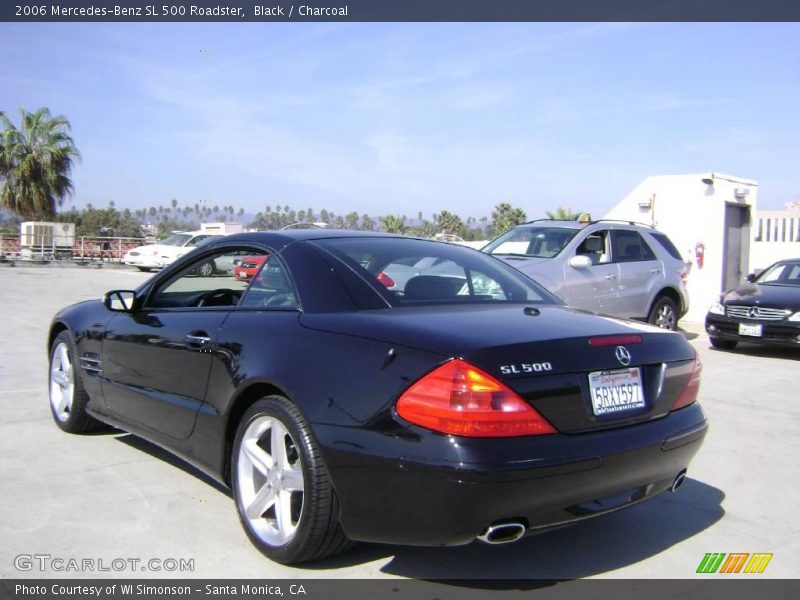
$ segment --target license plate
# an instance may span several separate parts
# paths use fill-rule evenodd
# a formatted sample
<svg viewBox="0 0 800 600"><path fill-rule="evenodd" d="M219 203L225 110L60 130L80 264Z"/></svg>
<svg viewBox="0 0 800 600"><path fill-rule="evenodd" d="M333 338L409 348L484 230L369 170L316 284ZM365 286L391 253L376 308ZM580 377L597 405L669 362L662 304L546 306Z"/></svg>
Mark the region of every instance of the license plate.
<svg viewBox="0 0 800 600"><path fill-rule="evenodd" d="M590 372L588 376L593 410L595 416L601 416L643 408L645 404L642 391L641 374L638 367L624 369Z"/></svg>
<svg viewBox="0 0 800 600"><path fill-rule="evenodd" d="M747 336L762 337L762 325L751 325L740 323L739 326L739 335Z"/></svg>

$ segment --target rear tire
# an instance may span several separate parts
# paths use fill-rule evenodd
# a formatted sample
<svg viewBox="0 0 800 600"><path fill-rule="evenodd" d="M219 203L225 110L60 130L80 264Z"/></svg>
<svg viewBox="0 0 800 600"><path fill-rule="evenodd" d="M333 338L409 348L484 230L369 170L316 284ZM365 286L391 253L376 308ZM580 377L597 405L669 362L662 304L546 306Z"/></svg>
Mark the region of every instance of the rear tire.
<svg viewBox="0 0 800 600"><path fill-rule="evenodd" d="M726 340L710 337L709 339L712 346L717 349L726 350L730 350L734 349L737 345L738 341Z"/></svg>
<svg viewBox="0 0 800 600"><path fill-rule="evenodd" d="M86 411L86 407L89 401L89 397L83 386L76 358L77 352L71 337L67 331L62 331L56 337L51 347L49 365L49 392L51 413L57 425L64 431L70 433L88 433L105 429L106 425L90 416Z"/></svg>
<svg viewBox="0 0 800 600"><path fill-rule="evenodd" d="M674 331L676 330L679 317L676 303L669 297L663 296L656 299L648 317L648 322L661 328Z"/></svg>
<svg viewBox="0 0 800 600"><path fill-rule="evenodd" d="M310 427L296 406L284 397L273 395L257 401L244 414L237 429L231 457L231 481L240 521L252 543L269 558L282 564L293 564L323 558L346 550L352 544L345 535L338 520L339 506L318 446L311 434Z"/></svg>

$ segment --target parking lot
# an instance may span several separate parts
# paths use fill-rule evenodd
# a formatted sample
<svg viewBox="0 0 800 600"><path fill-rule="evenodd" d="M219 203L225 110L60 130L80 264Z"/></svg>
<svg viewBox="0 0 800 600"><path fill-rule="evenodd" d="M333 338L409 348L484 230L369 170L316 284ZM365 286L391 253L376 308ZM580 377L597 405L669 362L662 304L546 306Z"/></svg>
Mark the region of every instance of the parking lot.
<svg viewBox="0 0 800 600"><path fill-rule="evenodd" d="M73 436L61 432L51 421L47 392L46 336L50 320L57 310L76 301L100 297L108 289L133 289L149 275L121 268L1 267L0 272L0 312L5 329L0 352L0 475L4 492L0 497L0 577L78 577L147 575L153 577L256 578L571 578L594 577L633 578L693 578L699 564L707 552L762 552L775 554L762 577L796 578L799 574L800 526L795 511L800 502L800 400L800 351L741 346L735 353L712 350L699 324L686 324L686 333L704 364L701 401L710 421L710 432L681 490L611 515L499 547L477 543L457 548L415 548L361 543L345 554L296 569L269 562L246 540L228 492L177 459L139 438L118 432L91 436ZM141 573L141 568L79 573L20 569L16 556L36 554L101 561L107 566L117 559L193 560L193 571Z"/></svg>

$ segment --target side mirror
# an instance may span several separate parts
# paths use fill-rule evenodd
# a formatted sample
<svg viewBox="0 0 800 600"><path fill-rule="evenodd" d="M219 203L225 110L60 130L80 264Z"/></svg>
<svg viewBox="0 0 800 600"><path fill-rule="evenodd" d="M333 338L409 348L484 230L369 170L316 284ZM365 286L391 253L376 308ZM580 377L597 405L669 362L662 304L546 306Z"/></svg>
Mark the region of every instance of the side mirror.
<svg viewBox="0 0 800 600"><path fill-rule="evenodd" d="M751 283L755 281L756 275L755 273L751 273L747 275L746 280Z"/></svg>
<svg viewBox="0 0 800 600"><path fill-rule="evenodd" d="M570 258L569 263L570 266L577 269L581 269L588 268L592 266L592 261L588 256L582 255L577 255Z"/></svg>
<svg viewBox="0 0 800 600"><path fill-rule="evenodd" d="M134 309L136 295L134 291L126 290L114 290L106 293L103 299L103 302L106 308L114 312L120 312L133 313Z"/></svg>

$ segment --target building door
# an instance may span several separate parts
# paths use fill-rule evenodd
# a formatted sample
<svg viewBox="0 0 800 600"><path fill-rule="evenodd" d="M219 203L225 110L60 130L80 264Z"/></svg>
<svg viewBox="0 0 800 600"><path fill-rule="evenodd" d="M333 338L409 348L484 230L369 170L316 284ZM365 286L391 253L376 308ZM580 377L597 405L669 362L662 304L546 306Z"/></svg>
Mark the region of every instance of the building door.
<svg viewBox="0 0 800 600"><path fill-rule="evenodd" d="M722 290L728 290L739 286L743 278L747 274L749 267L750 207L731 204L726 204L725 208L723 269Z"/></svg>

